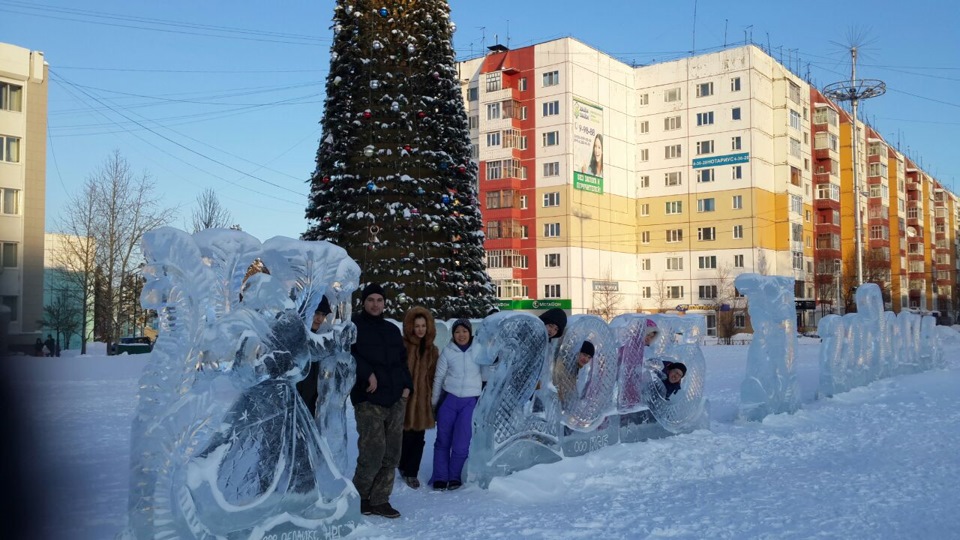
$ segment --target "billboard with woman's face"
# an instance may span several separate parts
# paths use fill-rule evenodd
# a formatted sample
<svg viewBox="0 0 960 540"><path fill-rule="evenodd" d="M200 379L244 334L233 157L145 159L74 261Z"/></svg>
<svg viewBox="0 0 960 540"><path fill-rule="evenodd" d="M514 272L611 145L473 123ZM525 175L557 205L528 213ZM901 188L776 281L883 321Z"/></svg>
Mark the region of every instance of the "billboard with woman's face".
<svg viewBox="0 0 960 540"><path fill-rule="evenodd" d="M574 97L573 102L573 130L572 147L574 167L574 188L599 194L603 194L604 144L602 131L603 121L603 108Z"/></svg>

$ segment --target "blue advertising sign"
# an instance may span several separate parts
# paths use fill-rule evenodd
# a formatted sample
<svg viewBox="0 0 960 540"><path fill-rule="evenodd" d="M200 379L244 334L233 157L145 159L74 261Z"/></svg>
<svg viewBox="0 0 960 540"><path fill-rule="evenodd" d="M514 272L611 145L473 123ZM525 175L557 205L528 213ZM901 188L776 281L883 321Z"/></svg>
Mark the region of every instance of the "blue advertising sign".
<svg viewBox="0 0 960 540"><path fill-rule="evenodd" d="M716 156L701 158L697 158L693 160L692 165L693 169L708 167L745 163L749 162L749 153L738 153L721 156Z"/></svg>

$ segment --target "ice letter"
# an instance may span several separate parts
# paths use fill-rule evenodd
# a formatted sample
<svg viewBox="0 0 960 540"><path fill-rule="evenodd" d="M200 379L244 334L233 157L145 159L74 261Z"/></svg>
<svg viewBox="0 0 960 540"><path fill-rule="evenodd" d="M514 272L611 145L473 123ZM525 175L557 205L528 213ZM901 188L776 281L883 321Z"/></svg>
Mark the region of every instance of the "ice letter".
<svg viewBox="0 0 960 540"><path fill-rule="evenodd" d="M740 274L735 280L736 288L748 297L748 308L754 330L753 339L748 351L746 375L741 387L740 417L749 420L762 420L766 415L797 411L800 401L799 388L795 372L795 358L797 347L796 312L793 290L794 278L753 274Z"/></svg>
<svg viewBox="0 0 960 540"><path fill-rule="evenodd" d="M701 348L703 337L706 333L706 318L699 315L687 315L682 317L661 315L653 317L664 337L655 343L655 356L644 363L643 386L644 402L660 426L667 431L674 434L710 427L704 390L706 375L706 364ZM680 392L668 397L661 375L665 362L681 362L688 368L682 380Z"/></svg>

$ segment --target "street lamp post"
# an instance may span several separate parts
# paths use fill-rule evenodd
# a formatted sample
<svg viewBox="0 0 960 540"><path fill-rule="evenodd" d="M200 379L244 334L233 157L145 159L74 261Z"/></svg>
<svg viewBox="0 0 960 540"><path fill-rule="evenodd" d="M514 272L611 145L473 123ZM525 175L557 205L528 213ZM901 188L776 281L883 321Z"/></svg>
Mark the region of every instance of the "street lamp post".
<svg viewBox="0 0 960 540"><path fill-rule="evenodd" d="M573 216L578 218L580 222L580 251L581 273L581 296L583 304L583 313L587 312L586 292L585 283L586 285L585 266L584 260L585 258L583 235L584 221L591 219L591 214L580 209L575 209L571 212Z"/></svg>

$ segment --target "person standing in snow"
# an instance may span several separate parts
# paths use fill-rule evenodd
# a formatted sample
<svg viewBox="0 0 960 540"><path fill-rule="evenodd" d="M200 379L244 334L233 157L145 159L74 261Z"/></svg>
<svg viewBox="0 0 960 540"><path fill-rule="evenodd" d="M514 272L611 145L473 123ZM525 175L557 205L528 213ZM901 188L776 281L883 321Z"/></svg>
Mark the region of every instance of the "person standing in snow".
<svg viewBox="0 0 960 540"><path fill-rule="evenodd" d="M318 382L320 371L320 364L317 360L317 358L313 358L310 363L309 370L304 379L296 383L297 390L311 414L311 417L316 417L317 402L319 397ZM331 312L330 303L324 295L314 314L311 326L311 333L318 333L327 317Z"/></svg>
<svg viewBox="0 0 960 540"><path fill-rule="evenodd" d="M434 379L431 402L437 409L437 433L434 451L434 470L431 482L435 490L456 489L462 486L462 472L468 456L472 432L472 416L482 390L483 377L481 367L477 361L480 357L479 346L473 345L472 324L466 319L457 319L453 325L453 339L444 349L439 359Z"/></svg>
<svg viewBox="0 0 960 540"><path fill-rule="evenodd" d="M429 310L421 306L415 306L406 312L403 323L403 338L407 353L407 365L413 381L413 392L407 401L403 427L402 448L399 469L401 475L408 486L417 490L420 486L418 475L425 442L425 430L433 428L436 424L432 403L433 385L440 351L435 347L436 327L434 318Z"/></svg>
<svg viewBox="0 0 960 540"><path fill-rule="evenodd" d="M370 283L361 292L362 311L352 318L358 333L351 351L356 363L356 381L351 394L351 401L354 406L358 435L358 457L353 482L361 498L361 513L365 515L377 515L389 518L398 518L401 514L388 503L401 453L402 435L406 403L413 389L413 383L406 361L406 349L399 329L383 317L385 302L384 290L379 284Z"/></svg>
<svg viewBox="0 0 960 540"><path fill-rule="evenodd" d="M54 339L51 334L48 334L47 338L44 343L47 352L47 356L52 357L56 356L56 343Z"/></svg>

